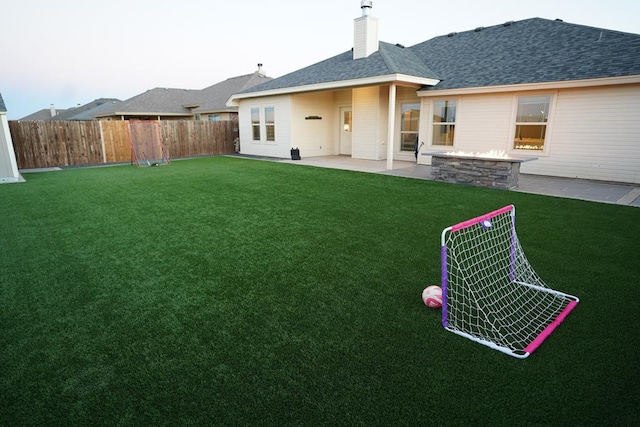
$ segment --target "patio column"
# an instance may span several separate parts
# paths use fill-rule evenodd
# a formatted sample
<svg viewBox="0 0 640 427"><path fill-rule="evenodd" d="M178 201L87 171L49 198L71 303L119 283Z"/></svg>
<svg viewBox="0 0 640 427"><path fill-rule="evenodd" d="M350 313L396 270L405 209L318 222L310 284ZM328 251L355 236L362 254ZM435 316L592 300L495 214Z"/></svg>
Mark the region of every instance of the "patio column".
<svg viewBox="0 0 640 427"><path fill-rule="evenodd" d="M395 118L396 90L396 83L391 83L389 90L389 97L388 120L387 150L387 161L386 170L393 170L394 139L395 129L394 130Z"/></svg>

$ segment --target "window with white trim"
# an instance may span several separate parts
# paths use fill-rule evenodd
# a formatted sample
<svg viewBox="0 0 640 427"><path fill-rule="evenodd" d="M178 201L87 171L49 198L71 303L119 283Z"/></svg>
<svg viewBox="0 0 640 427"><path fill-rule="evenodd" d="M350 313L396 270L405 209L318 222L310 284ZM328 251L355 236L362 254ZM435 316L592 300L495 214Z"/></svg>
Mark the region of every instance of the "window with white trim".
<svg viewBox="0 0 640 427"><path fill-rule="evenodd" d="M265 117L266 139L268 141L275 141L275 107L267 107L264 109L265 113Z"/></svg>
<svg viewBox="0 0 640 427"><path fill-rule="evenodd" d="M528 96L517 98L517 109L513 149L524 150L540 151L544 150L549 113L551 102L551 96Z"/></svg>
<svg viewBox="0 0 640 427"><path fill-rule="evenodd" d="M255 141L260 141L261 139L260 128L260 109L258 108L252 108L251 111L251 117L252 135L252 139Z"/></svg>
<svg viewBox="0 0 640 427"><path fill-rule="evenodd" d="M432 137L432 145L437 146L453 146L454 144L456 109L457 104L456 100L436 100L433 105L433 117L432 126L433 130Z"/></svg>

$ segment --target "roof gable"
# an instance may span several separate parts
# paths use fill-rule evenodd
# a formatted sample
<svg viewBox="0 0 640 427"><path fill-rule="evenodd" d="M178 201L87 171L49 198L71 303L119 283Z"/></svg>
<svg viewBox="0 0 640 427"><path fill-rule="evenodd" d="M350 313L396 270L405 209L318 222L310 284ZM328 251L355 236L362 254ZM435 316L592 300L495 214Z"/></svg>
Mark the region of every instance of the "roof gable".
<svg viewBox="0 0 640 427"><path fill-rule="evenodd" d="M444 80L438 84L425 90L435 90L576 80L640 75L640 35L632 34L538 18L533 18L445 36L437 37L410 48L416 55L438 73Z"/></svg>
<svg viewBox="0 0 640 427"><path fill-rule="evenodd" d="M3 99L1 93L0 94L0 112L7 112L7 110Z"/></svg>
<svg viewBox="0 0 640 427"><path fill-rule="evenodd" d="M273 80L273 79L259 72L246 75L234 77L205 88L195 93L192 99L192 103L199 105L192 111L195 113L225 111L237 111L237 108L233 108L227 107L226 102L231 95L251 87Z"/></svg>

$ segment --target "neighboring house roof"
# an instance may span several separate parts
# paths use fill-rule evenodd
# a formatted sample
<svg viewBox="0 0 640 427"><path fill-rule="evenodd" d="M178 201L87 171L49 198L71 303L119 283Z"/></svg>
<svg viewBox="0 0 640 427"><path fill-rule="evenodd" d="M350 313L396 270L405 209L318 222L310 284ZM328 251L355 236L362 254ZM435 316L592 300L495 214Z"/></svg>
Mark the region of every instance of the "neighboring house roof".
<svg viewBox="0 0 640 427"><path fill-rule="evenodd" d="M398 74L429 79L438 80L437 74L422 61L410 50L398 45L380 42L378 51L366 58L354 60L351 50L313 65L291 73L258 86L239 92L244 93L260 92L295 87L361 79Z"/></svg>
<svg viewBox="0 0 640 427"><path fill-rule="evenodd" d="M68 120L95 120L97 115L102 112L109 110L115 107L115 105L121 103L122 101L115 99L109 99L108 101L101 104L92 108L81 112L75 115L69 117Z"/></svg>
<svg viewBox="0 0 640 427"><path fill-rule="evenodd" d="M226 102L232 94L236 93L251 87L273 80L272 78L267 76L260 72L254 72L254 73L231 78L208 87L199 91L193 95L192 101L192 105L197 106L192 112L197 113L230 112L238 111L236 107L227 107Z"/></svg>
<svg viewBox="0 0 640 427"><path fill-rule="evenodd" d="M157 88L152 89L121 102L113 103L109 106L88 112L93 118L117 115L129 115L190 116L196 113L229 112L237 111L237 108L227 107L226 102L233 93L273 79L258 71L251 74L230 78L201 90Z"/></svg>
<svg viewBox="0 0 640 427"><path fill-rule="evenodd" d="M0 94L0 112L7 112L7 110L3 99L1 93Z"/></svg>
<svg viewBox="0 0 640 427"><path fill-rule="evenodd" d="M187 89L154 88L121 102L113 104L93 116L96 117L102 117L116 115L164 115L187 116L191 114L190 110L183 106L189 103L194 92L195 91Z"/></svg>
<svg viewBox="0 0 640 427"><path fill-rule="evenodd" d="M50 120L90 120L94 118L91 116L87 116L86 113L96 108L106 104L113 103L114 101L121 102L117 99L113 98L100 98L88 103L74 108L70 108L58 113L55 117L50 117Z"/></svg>
<svg viewBox="0 0 640 427"><path fill-rule="evenodd" d="M640 75L640 35L590 27L539 18L532 18L474 30L437 37L408 48L379 42L379 51L366 58L354 60L350 51L286 75L267 83L240 92L232 97L231 103L240 98L315 89L322 83L323 89L342 87L341 82L368 79L393 74L433 79L433 83L425 84L424 89L432 91L450 89L616 77L621 76Z"/></svg>
<svg viewBox="0 0 640 427"><path fill-rule="evenodd" d="M538 18L533 18L434 38L410 48L442 77L444 81L426 90L436 90L576 80L640 75L640 35L633 34Z"/></svg>
<svg viewBox="0 0 640 427"><path fill-rule="evenodd" d="M46 108L48 109L43 109L29 115L23 117L18 120L31 121L46 121L52 119L51 112L51 108ZM56 109L56 113L59 114L63 113L67 111L66 109Z"/></svg>

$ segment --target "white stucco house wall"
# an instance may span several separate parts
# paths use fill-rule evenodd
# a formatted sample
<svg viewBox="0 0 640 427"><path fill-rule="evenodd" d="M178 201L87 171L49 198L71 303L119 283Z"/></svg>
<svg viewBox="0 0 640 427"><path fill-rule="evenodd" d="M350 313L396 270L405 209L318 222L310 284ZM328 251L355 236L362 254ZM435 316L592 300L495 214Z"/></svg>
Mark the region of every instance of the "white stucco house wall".
<svg viewBox="0 0 640 427"><path fill-rule="evenodd" d="M7 120L6 113L7 112L1 93L0 95L0 184L5 183L10 183L21 182L23 180L18 170L15 153Z"/></svg>
<svg viewBox="0 0 640 427"><path fill-rule="evenodd" d="M513 156L538 158L521 166L522 173L633 183L640 182L640 35L567 23L562 21L535 18L439 36L410 47L378 41L378 20L371 15L371 1L361 1L362 15L354 20L353 49L292 73L232 95L227 104L238 107L242 153L287 158L292 147L298 147L302 156L346 155L362 159L385 160L390 169L394 160L410 160L430 165L430 152L498 152Z"/></svg>

